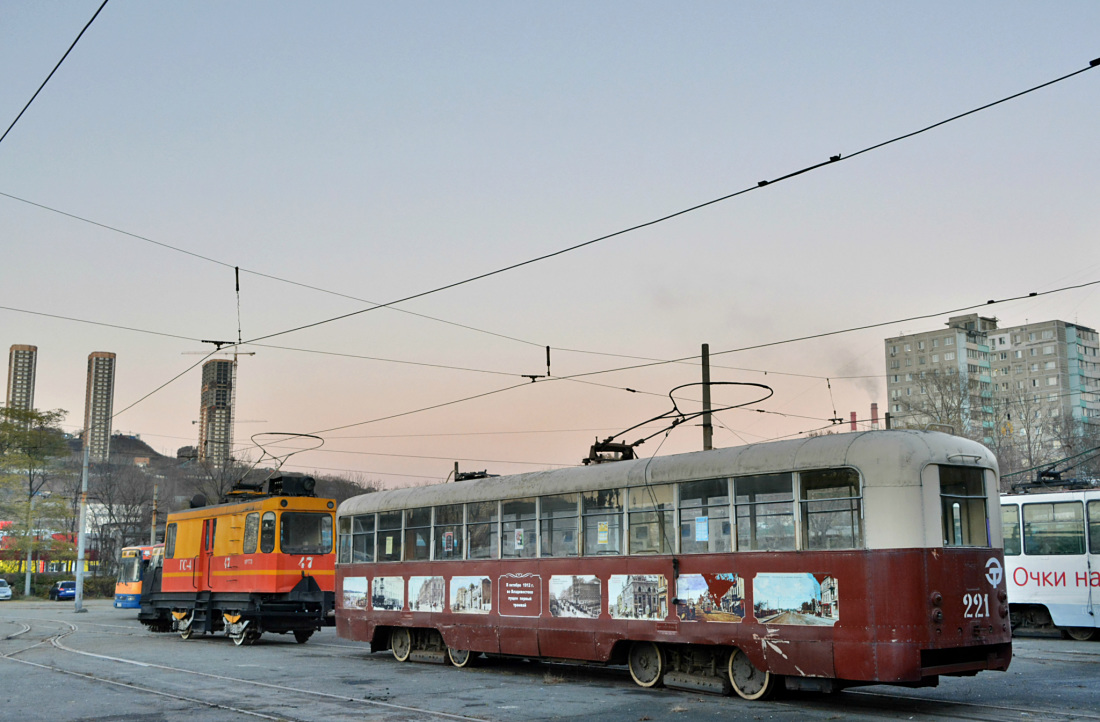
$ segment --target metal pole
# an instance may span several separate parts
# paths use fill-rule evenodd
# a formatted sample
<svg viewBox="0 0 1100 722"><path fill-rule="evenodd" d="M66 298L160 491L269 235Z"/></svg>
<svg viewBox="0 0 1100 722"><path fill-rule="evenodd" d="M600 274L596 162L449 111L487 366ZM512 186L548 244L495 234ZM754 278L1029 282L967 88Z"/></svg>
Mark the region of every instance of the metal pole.
<svg viewBox="0 0 1100 722"><path fill-rule="evenodd" d="M81 481L81 496L76 564L76 591L74 601L75 613L87 612L82 606L83 596L84 568L87 508L88 477L89 473L90 437L90 429L85 429L83 444L83 453Z"/></svg>
<svg viewBox="0 0 1100 722"><path fill-rule="evenodd" d="M154 483L154 488L152 510L152 516L150 534L150 545L156 545L157 507L158 485Z"/></svg>
<svg viewBox="0 0 1100 722"><path fill-rule="evenodd" d="M27 521L27 534L26 538L28 545L27 550L25 574L24 598L29 598L31 593L31 579L32 557L34 542L33 507L37 493L34 493L30 498Z"/></svg>
<svg viewBox="0 0 1100 722"><path fill-rule="evenodd" d="M701 356L702 362L703 404L703 449L708 450L713 449L712 438L713 440L713 428L711 420L711 399L709 357L709 344L702 344L702 352Z"/></svg>

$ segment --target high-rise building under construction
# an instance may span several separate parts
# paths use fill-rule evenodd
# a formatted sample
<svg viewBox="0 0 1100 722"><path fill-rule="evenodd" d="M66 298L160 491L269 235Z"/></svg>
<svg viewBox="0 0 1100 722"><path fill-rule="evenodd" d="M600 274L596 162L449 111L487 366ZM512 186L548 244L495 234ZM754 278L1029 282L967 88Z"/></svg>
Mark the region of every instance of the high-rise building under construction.
<svg viewBox="0 0 1100 722"><path fill-rule="evenodd" d="M108 462L113 412L113 402L116 354L109 352L93 352L88 357L86 385L86 401L84 423L85 432L84 441L89 447L89 459L94 462Z"/></svg>
<svg viewBox="0 0 1100 722"><path fill-rule="evenodd" d="M233 436L233 408L235 373L236 365L234 361L226 360L210 360L203 365L200 404L198 459L214 466L222 466L230 459Z"/></svg>
<svg viewBox="0 0 1100 722"><path fill-rule="evenodd" d="M12 345L9 354L9 363L6 393L6 407L32 411L34 407L34 397L37 351L37 347L32 345Z"/></svg>

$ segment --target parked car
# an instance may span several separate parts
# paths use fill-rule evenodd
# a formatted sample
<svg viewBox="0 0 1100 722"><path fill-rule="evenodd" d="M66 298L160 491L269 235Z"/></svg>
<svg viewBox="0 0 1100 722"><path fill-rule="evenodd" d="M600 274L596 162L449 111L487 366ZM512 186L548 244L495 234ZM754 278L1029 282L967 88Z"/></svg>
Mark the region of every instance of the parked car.
<svg viewBox="0 0 1100 722"><path fill-rule="evenodd" d="M76 581L61 581L54 584L49 591L49 599L58 601L75 599L76 591Z"/></svg>
<svg viewBox="0 0 1100 722"><path fill-rule="evenodd" d="M8 583L5 579L0 579L0 601L5 600L10 600L12 597L12 592L11 588Z"/></svg>

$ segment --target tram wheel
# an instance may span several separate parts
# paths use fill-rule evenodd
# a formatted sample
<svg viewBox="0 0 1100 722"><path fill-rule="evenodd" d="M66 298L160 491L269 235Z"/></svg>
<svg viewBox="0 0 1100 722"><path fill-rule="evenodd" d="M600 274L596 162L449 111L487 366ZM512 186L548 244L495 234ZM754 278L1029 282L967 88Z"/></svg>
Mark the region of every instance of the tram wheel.
<svg viewBox="0 0 1100 722"><path fill-rule="evenodd" d="M653 642L635 642L631 645L628 656L628 667L633 680L640 686L646 688L658 686L664 673L664 656L659 646Z"/></svg>
<svg viewBox="0 0 1100 722"><path fill-rule="evenodd" d="M314 632L314 630L296 630L293 632L295 640L298 644L304 644L310 639Z"/></svg>
<svg viewBox="0 0 1100 722"><path fill-rule="evenodd" d="M250 646L256 643L260 638L262 633L249 628L247 628L238 634L231 634L230 637L236 646Z"/></svg>
<svg viewBox="0 0 1100 722"><path fill-rule="evenodd" d="M1082 627L1068 627L1061 630L1064 637L1077 641L1088 641L1094 638L1096 630L1094 628Z"/></svg>
<svg viewBox="0 0 1100 722"><path fill-rule="evenodd" d="M728 674L731 685L738 696L750 701L766 699L774 694L779 678L768 671L759 670L740 649L734 648L730 654L728 664Z"/></svg>
<svg viewBox="0 0 1100 722"><path fill-rule="evenodd" d="M411 635L408 629L399 627L392 630L390 638L390 642L391 650L395 659L400 662L404 662L408 660L411 653L412 645Z"/></svg>
<svg viewBox="0 0 1100 722"><path fill-rule="evenodd" d="M464 668L470 666L474 660L478 655L468 650L459 650L447 647L447 655L452 665L458 668Z"/></svg>

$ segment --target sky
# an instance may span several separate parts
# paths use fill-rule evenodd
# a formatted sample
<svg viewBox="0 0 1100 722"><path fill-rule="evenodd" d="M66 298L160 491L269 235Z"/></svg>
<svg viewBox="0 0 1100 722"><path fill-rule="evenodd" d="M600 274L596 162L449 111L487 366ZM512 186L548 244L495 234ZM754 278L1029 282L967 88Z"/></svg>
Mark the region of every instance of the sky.
<svg viewBox="0 0 1100 722"><path fill-rule="evenodd" d="M700 381L700 344L710 346L713 381L765 384L775 393L735 384L714 387L714 407L751 404L716 414L714 444L721 447L804 436L854 412L865 421L872 401L886 411L883 338L941 328L953 309L1100 280L1096 243L1100 173L1100 68L897 143L761 188L757 183L858 151L1073 72L1099 57L1100 4L1093 2L504 3L238 2L151 3L111 0L0 146L0 343L38 346L36 407L67 409L66 430L82 426L86 356L95 350L117 353L114 427L169 455L196 441L203 339L242 340L237 385L236 454L255 460L254 433L318 433L325 445L290 457L285 467L395 486L441 482L455 467L504 474L577 465L594 442L671 410L670 390ZM0 3L0 127L15 119L101 3ZM1054 318L1100 328L1100 285L980 308L1007 326ZM658 424L631 431L642 457L698 450L703 438L696 418L665 434ZM745 189L750 192L544 260L381 309L357 313L603 237ZM877 328L745 351L739 349L886 322ZM675 392L682 412L701 408L698 385ZM305 443L260 437L278 455ZM693 357L693 361L614 371L645 362Z"/></svg>

